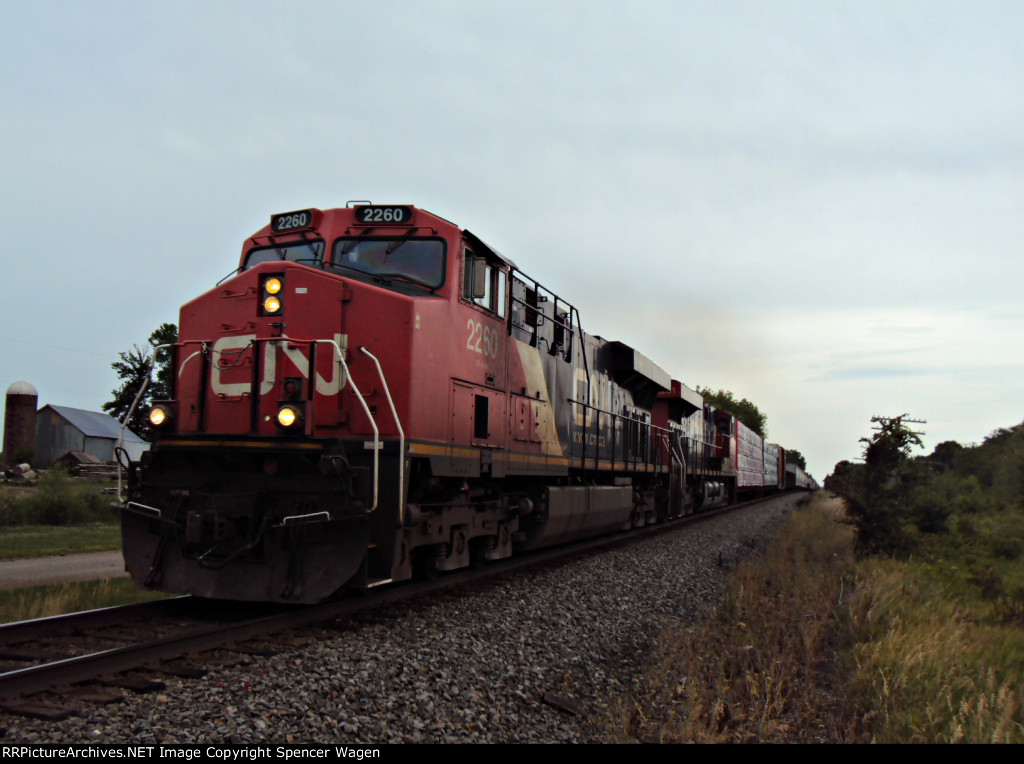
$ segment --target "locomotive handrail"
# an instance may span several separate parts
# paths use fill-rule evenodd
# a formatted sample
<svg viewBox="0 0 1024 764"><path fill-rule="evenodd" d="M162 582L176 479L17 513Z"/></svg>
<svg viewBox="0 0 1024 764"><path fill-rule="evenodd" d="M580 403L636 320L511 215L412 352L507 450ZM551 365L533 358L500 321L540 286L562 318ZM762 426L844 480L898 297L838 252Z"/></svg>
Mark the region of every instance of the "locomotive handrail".
<svg viewBox="0 0 1024 764"><path fill-rule="evenodd" d="M634 467L639 464L662 466L661 460L655 460L655 442L659 434L667 434L669 430L642 418L619 414L570 397L565 400L572 405L577 405L595 412L594 421L595 434L600 434L600 420L602 415L610 418L612 439L610 448L612 469L616 469L615 446L616 422L620 421L637 425L639 429L635 451L624 454L623 465ZM586 470L586 438L582 444L582 454L580 458L580 467ZM601 459L601 446L595 444L595 455L592 457L596 465ZM645 430L647 437L642 437Z"/></svg>
<svg viewBox="0 0 1024 764"><path fill-rule="evenodd" d="M578 318L578 313L574 307L557 296L558 295L551 294L555 301L555 307L559 302L570 310L559 313L555 310L556 316L547 316L539 307L532 305L527 301L510 294L510 302L514 304L518 304L523 306L525 310L536 314L537 325L529 325L535 329L549 320L553 325L558 326L569 332L573 332L571 318L571 314L575 313ZM559 316L567 317L565 321L560 320ZM539 289L534 291L540 294Z"/></svg>
<svg viewBox="0 0 1024 764"><path fill-rule="evenodd" d="M337 357L343 368L345 375L364 410L374 432L373 460L374 468L374 494L373 505L367 514L376 511L378 503L379 479L379 457L380 445L379 430L364 397L357 386L344 359L344 353L337 342L332 339L318 339L313 342L331 344L335 349Z"/></svg>
<svg viewBox="0 0 1024 764"><path fill-rule="evenodd" d="M576 319L576 327L578 331L578 345L580 354L582 358L586 381L586 394L588 405L591 395L591 376L587 354L587 350L584 331L583 332L579 313L575 307L571 307L570 322L573 314ZM583 450L584 458L586 451L586 444L584 439Z"/></svg>
<svg viewBox="0 0 1024 764"><path fill-rule="evenodd" d="M139 514L154 513L149 516L154 516L157 518L162 518L163 514L159 508L153 507L136 502L132 502L128 501L125 506L125 509L130 510L134 507L144 511Z"/></svg>
<svg viewBox="0 0 1024 764"><path fill-rule="evenodd" d="M674 439L670 433L667 438L669 443L670 453L671 457L675 457L680 465L680 484L679 488L681 495L681 509L684 514L686 510L686 483L687 465L685 451L682 445L682 436L677 433Z"/></svg>
<svg viewBox="0 0 1024 764"><path fill-rule="evenodd" d="M582 329L579 313L575 307L571 307L571 312L576 316L576 325L579 335L579 345L584 366L587 382L588 397L589 397L590 381L590 371L587 356L584 338L584 333ZM570 322L571 324L571 315Z"/></svg>
<svg viewBox="0 0 1024 764"><path fill-rule="evenodd" d="M617 416L614 412L603 409L584 401L579 401L574 398L570 397L566 399L571 405L580 406L586 409L591 409L595 412L594 423L595 435L600 435L600 421L601 415L606 415L612 418L612 443L611 447L612 457L611 461L614 469L615 461L614 455L615 447L615 432L614 421ZM581 445L580 467L586 470L587 450L587 440L584 436ZM600 457L601 446L595 442L595 454L593 458L595 463L595 469ZM588 427L585 423L582 428L585 434ZM584 412L584 423L587 416Z"/></svg>
<svg viewBox="0 0 1024 764"><path fill-rule="evenodd" d="M317 517L326 517L326 521L330 522L332 518L329 512L325 511L318 512L299 515L293 515L284 517L281 522L280 526L285 526L291 521L305 520Z"/></svg>
<svg viewBox="0 0 1024 764"><path fill-rule="evenodd" d="M131 418L140 400L151 382L152 374L152 370L155 363L158 352L169 347L173 347L173 343L154 346L152 355L149 360L146 376L144 381L125 417L121 424L119 432L119 436L116 448L123 450L123 436L128 422ZM127 498L122 492L122 482L121 478L122 468L118 460L118 480L117 493L118 499L121 503L125 503Z"/></svg>
<svg viewBox="0 0 1024 764"><path fill-rule="evenodd" d="M183 377L185 367L196 357L204 356L208 350L205 342L200 342L200 348L184 359L181 363L178 370L178 378ZM188 344L186 341L181 344Z"/></svg>
<svg viewBox="0 0 1024 764"><path fill-rule="evenodd" d="M405 455L405 436L385 377L378 359L364 346L360 346L360 350L374 361L383 385L385 394L400 436L399 480L398 493L399 523L404 526L404 477Z"/></svg>
<svg viewBox="0 0 1024 764"><path fill-rule="evenodd" d="M531 346L539 346L539 328L548 320L553 325L561 328L564 333L571 336L574 332L572 326L572 315L576 314L578 323L578 312L573 305L545 286L512 265L509 272L510 287L509 292L509 300L510 308L515 305L521 305L524 310L523 317L525 322L531 329ZM516 296L514 285L517 280L525 290L532 292L537 296L537 305L532 305L527 301ZM553 303L550 317L540 307L541 301ZM566 361L570 361L571 343L567 343L569 347L564 355ZM530 323L526 317L532 312L535 323ZM509 310L509 326L512 326L512 310ZM559 310L560 305L565 308L564 312ZM580 341L582 344L582 331L580 331Z"/></svg>
<svg viewBox="0 0 1024 764"><path fill-rule="evenodd" d="M231 278L242 272L243 270L242 266L238 266L230 272L223 278L216 282L215 287L219 286L226 281Z"/></svg>

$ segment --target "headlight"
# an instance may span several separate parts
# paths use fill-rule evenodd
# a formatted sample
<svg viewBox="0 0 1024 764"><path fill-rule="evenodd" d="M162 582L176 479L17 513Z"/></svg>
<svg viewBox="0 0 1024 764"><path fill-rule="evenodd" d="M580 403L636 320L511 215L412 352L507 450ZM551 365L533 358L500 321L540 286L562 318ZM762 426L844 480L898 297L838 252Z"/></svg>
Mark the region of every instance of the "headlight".
<svg viewBox="0 0 1024 764"><path fill-rule="evenodd" d="M155 428L160 428L169 422L172 418L172 412L168 407L161 405L156 405L151 410L148 417L150 425Z"/></svg>
<svg viewBox="0 0 1024 764"><path fill-rule="evenodd" d="M277 316L283 314L284 284L284 274L268 275L260 277L260 301L259 314L265 316Z"/></svg>
<svg viewBox="0 0 1024 764"><path fill-rule="evenodd" d="M299 410L291 406L282 406L279 410L277 416L277 423L284 428L290 428L296 425L302 418Z"/></svg>

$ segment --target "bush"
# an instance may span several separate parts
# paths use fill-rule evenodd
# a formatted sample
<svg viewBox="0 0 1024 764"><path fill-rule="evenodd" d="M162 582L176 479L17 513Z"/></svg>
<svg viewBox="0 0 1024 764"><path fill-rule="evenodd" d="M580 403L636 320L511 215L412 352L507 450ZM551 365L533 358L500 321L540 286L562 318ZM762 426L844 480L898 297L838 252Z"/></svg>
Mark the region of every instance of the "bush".
<svg viewBox="0 0 1024 764"><path fill-rule="evenodd" d="M1024 507L1024 428L1018 428L1013 434L1003 445L998 463L993 471L993 493L998 500L1007 505L1014 505Z"/></svg>
<svg viewBox="0 0 1024 764"><path fill-rule="evenodd" d="M981 597L986 600L993 600L1002 596L1005 592L1003 576L993 567L988 567L975 571L969 576L968 581L979 588Z"/></svg>
<svg viewBox="0 0 1024 764"><path fill-rule="evenodd" d="M1021 538L1005 537L1000 536L991 539L989 543L991 553L996 557L1007 560L1018 560L1024 553L1024 542Z"/></svg>
<svg viewBox="0 0 1024 764"><path fill-rule="evenodd" d="M865 451L868 462L863 464L840 463L825 483L846 500L852 520L858 528L858 550L863 554L879 553L904 557L918 548L924 537L948 533L952 522L965 542L980 532L967 518L971 516L988 516L996 510L1024 506L1024 428L999 431L979 447L953 448L956 444L944 443L930 458L908 459L898 437L893 445L884 437L876 437ZM1015 560L1022 552L1018 539L1010 536L996 553L1000 556Z"/></svg>
<svg viewBox="0 0 1024 764"><path fill-rule="evenodd" d="M31 464L35 458L37 453L36 448L32 446L26 446L15 451L13 455L15 464L22 464L24 463Z"/></svg>
<svg viewBox="0 0 1024 764"><path fill-rule="evenodd" d="M43 472L37 485L30 494L23 496L0 495L0 525L24 525L29 524L62 525L111 520L111 512L108 498L101 494L99 485L93 482L76 480L60 469L51 469Z"/></svg>
<svg viewBox="0 0 1024 764"><path fill-rule="evenodd" d="M1016 590L1012 595L1004 596L994 603L993 613L999 623L1009 626L1024 627L1024 588Z"/></svg>
<svg viewBox="0 0 1024 764"><path fill-rule="evenodd" d="M947 531L950 517L954 515L961 517L965 515L983 514L995 508L995 503L991 495L985 491L980 481L973 475L965 478L948 472L928 475L918 482L911 494L909 517L922 533L941 533Z"/></svg>

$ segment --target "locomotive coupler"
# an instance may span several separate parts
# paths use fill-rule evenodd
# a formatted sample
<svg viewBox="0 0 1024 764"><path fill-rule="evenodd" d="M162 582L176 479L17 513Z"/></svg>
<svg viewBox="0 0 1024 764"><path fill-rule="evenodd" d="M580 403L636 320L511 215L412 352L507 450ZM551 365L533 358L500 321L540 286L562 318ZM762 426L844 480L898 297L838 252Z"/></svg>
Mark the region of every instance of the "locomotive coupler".
<svg viewBox="0 0 1024 764"><path fill-rule="evenodd" d="M223 568L239 557L251 551L259 545L262 541L268 522L265 516L254 539L240 547L225 558L217 562L209 562L205 559L217 550L225 541L219 541L206 551L196 557L196 561L199 566L212 570L218 570Z"/></svg>

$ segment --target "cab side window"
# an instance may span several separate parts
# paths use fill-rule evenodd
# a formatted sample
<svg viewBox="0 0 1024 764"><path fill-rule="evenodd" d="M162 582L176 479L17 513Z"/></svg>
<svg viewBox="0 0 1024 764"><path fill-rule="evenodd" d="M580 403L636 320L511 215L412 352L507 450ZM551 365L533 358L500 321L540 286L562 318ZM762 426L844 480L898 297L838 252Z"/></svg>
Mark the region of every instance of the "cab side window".
<svg viewBox="0 0 1024 764"><path fill-rule="evenodd" d="M495 276L496 287L494 291L497 303L496 308L497 315L504 320L506 316L507 290L507 272L502 269L496 269Z"/></svg>
<svg viewBox="0 0 1024 764"><path fill-rule="evenodd" d="M465 249L463 280L463 298L498 315L501 319L506 317L507 285L507 273L503 268L484 257L477 256L471 250Z"/></svg>

